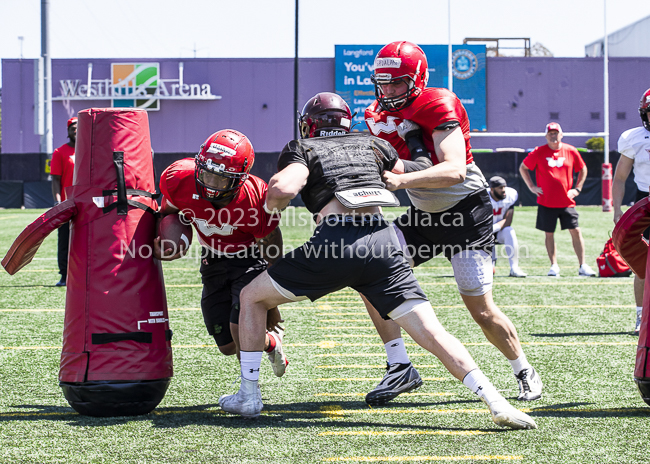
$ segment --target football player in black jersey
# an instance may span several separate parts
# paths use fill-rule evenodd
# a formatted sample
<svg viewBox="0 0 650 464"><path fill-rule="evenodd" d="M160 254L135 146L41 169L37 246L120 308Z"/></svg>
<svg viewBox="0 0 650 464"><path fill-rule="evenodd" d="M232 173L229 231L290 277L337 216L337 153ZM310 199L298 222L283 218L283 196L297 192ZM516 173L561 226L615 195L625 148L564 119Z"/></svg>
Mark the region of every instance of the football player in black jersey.
<svg viewBox="0 0 650 464"><path fill-rule="evenodd" d="M398 200L385 187L381 179L382 171L389 171L402 161L389 143L367 134L349 134L351 115L347 104L335 93L319 93L307 102L299 119L302 139L289 142L284 148L278 162L279 172L270 180L265 209L277 215L300 193L307 208L314 216L318 226L309 241L283 257L244 288L241 294L240 331L241 353L241 386L238 394L221 396L219 403L223 410L250 418L258 416L263 408L258 382L265 330L266 312L277 305L307 299L314 300L346 287L351 287L364 295L379 311L383 318L395 320L418 344L439 358L452 375L460 380L488 405L494 422L500 426L521 429L537 428L533 419L511 406L478 368L465 347L442 327L403 254L395 231L383 217L380 206L396 205Z"/></svg>

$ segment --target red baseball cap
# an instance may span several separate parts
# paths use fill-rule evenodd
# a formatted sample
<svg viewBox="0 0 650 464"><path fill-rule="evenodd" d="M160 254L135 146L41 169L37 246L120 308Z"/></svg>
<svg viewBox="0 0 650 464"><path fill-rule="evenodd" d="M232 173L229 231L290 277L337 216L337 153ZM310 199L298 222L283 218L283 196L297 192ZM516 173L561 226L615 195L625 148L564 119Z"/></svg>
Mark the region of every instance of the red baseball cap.
<svg viewBox="0 0 650 464"><path fill-rule="evenodd" d="M546 134L551 131L558 131L558 132L562 133L562 130L560 124L555 122L550 122L552 123L547 124L546 129Z"/></svg>
<svg viewBox="0 0 650 464"><path fill-rule="evenodd" d="M77 123L78 119L77 117L71 117L67 122L67 127L69 127L73 124Z"/></svg>

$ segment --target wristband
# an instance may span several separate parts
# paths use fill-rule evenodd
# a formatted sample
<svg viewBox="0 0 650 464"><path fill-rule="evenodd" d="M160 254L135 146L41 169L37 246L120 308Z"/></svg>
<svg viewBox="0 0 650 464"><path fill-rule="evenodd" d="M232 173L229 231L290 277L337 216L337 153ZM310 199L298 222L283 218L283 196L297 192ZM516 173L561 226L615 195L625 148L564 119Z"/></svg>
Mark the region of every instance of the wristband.
<svg viewBox="0 0 650 464"><path fill-rule="evenodd" d="M264 202L263 208L266 213L270 215L281 214L281 213L286 207L280 210L275 209L273 210L269 209L266 201Z"/></svg>
<svg viewBox="0 0 650 464"><path fill-rule="evenodd" d="M581 189L577 188L574 188L574 190L575 190L580 194L581 193Z"/></svg>

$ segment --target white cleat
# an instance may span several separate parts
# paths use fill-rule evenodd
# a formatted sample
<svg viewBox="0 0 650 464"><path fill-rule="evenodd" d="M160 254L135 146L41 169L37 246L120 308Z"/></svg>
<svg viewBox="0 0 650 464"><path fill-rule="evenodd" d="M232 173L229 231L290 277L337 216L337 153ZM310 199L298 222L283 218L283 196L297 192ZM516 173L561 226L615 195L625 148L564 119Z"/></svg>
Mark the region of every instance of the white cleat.
<svg viewBox="0 0 650 464"><path fill-rule="evenodd" d="M548 274L546 275L550 276L554 276L559 277L560 275L560 269L558 265L557 264L553 264L549 270Z"/></svg>
<svg viewBox="0 0 650 464"><path fill-rule="evenodd" d="M522 370L515 376L518 382L519 390L518 400L523 401L532 401L538 399L542 396L542 391L543 385L540 377L537 373L534 368L532 368Z"/></svg>
<svg viewBox="0 0 650 464"><path fill-rule="evenodd" d="M512 267L510 271L509 277L523 278L527 277L527 274L524 272L518 267Z"/></svg>
<svg viewBox="0 0 650 464"><path fill-rule="evenodd" d="M489 403L484 399L482 399L489 409L494 423L501 427L505 427L515 429L536 429L537 426L534 420L529 416L510 405L504 397L499 400Z"/></svg>
<svg viewBox="0 0 650 464"><path fill-rule="evenodd" d="M280 333L273 331L275 332L267 332L269 337L273 337L275 339L276 345L273 351L267 353L268 358L271 363L274 373L278 377L282 377L284 374L289 363L283 351L282 341L283 337L283 333L281 331Z"/></svg>
<svg viewBox="0 0 650 464"><path fill-rule="evenodd" d="M225 411L233 414L237 414L247 418L257 418L260 414L263 408L260 388L257 381L253 381L242 378L240 389L235 395L222 395L219 399L219 406Z"/></svg>

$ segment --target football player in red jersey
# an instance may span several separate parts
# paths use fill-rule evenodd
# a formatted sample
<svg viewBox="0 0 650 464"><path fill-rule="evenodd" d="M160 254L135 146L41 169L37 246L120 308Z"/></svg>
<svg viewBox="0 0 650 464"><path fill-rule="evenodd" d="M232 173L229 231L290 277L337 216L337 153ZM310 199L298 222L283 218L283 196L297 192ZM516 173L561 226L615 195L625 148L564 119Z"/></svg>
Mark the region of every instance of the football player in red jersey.
<svg viewBox="0 0 650 464"><path fill-rule="evenodd" d="M406 189L413 205L394 225L413 266L417 266L442 253L451 261L457 285L464 303L491 343L495 345L510 362L519 386L519 400L535 400L542 396L542 383L537 373L527 360L522 348L514 325L493 301L491 255L493 247L492 209L486 189L487 183L471 154L469 118L461 102L455 94L444 88L427 88L428 73L426 56L420 47L410 42L398 41L386 45L376 55L372 80L375 86L376 101L366 109L365 120L372 134L390 142L399 153L404 166L385 173L383 178L389 190ZM389 389L395 396L399 394L401 379L413 368L403 347L399 327L391 321L384 321L370 305L365 303L388 352L391 345L402 346L397 367L391 364L381 383L367 396L367 401Z"/></svg>
<svg viewBox="0 0 650 464"><path fill-rule="evenodd" d="M243 287L282 255L282 237L279 227L279 217L270 215L265 209L267 183L249 173L254 161L254 150L248 138L240 132L227 129L214 133L205 141L196 157L179 160L168 167L161 175L160 188L163 198L160 210L161 217L171 214L181 214L183 219L193 224L202 248L200 271L203 285L201 308L208 333L213 336L221 352L226 355L239 354L239 295ZM288 362L282 348L281 315L275 307L268 313L265 349L272 364L275 375L279 377L284 374ZM182 253L171 251L167 257L161 255L160 237L156 237L154 245L154 255L161 260L179 259Z"/></svg>

